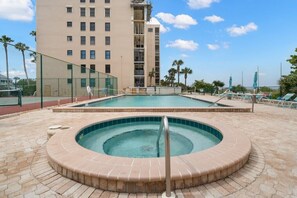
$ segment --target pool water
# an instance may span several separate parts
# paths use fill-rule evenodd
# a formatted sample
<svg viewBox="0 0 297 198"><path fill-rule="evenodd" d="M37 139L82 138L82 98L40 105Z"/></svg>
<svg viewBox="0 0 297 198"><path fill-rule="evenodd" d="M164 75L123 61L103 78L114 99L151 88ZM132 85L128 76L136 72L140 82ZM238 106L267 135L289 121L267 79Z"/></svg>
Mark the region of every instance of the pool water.
<svg viewBox="0 0 297 198"><path fill-rule="evenodd" d="M141 121L139 118L139 121L123 121L123 123L109 121L109 124L103 123L91 126L86 130L79 133L76 138L77 142L82 146L93 151L114 156L141 158L153 157L157 157L157 146L156 144L160 125L160 121L153 121L153 119L149 119L149 121ZM171 149L171 156L176 156L196 152L207 149L217 144L222 140L222 136L216 131L214 135L208 131L214 130L209 127L206 129L205 125L199 125L202 127L195 127L185 122L175 123L173 119L169 118L170 141ZM160 140L160 156L164 156L164 134L162 133Z"/></svg>
<svg viewBox="0 0 297 198"><path fill-rule="evenodd" d="M157 96L151 95L153 96L123 96L96 102L90 103L82 106L91 107L208 107L211 103L203 101L196 99L191 99L186 97L180 96L174 96L170 95L162 96Z"/></svg>
<svg viewBox="0 0 297 198"><path fill-rule="evenodd" d="M154 156L157 157L157 148L156 144L158 135L158 130L146 129L141 130L137 129L138 130L129 131L111 138L106 141L103 146L103 149L106 154L116 156L131 157L131 155L134 157L150 157ZM172 156L181 155L189 153L193 150L193 145L191 141L185 137L177 133L171 132L170 137L170 143L175 146L171 150ZM164 157L164 147L165 149L164 140L164 136L161 136L160 142L159 147L160 145L160 155Z"/></svg>

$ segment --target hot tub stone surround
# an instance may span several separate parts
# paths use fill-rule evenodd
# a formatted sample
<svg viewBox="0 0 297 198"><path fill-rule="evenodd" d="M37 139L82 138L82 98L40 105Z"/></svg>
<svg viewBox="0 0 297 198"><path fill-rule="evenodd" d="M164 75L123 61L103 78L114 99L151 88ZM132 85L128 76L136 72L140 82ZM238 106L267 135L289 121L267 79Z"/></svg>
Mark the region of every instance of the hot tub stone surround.
<svg viewBox="0 0 297 198"><path fill-rule="evenodd" d="M68 178L90 186L104 190L133 193L140 192L163 192L165 189L165 165L164 158L126 158L109 156L88 150L78 145L75 139L78 132L93 124L89 122L88 126L78 126L61 133L54 135L49 141L47 145L47 153L49 164L60 174ZM222 142L214 147L203 151L175 157L171 157L171 167L172 189L178 189L187 188L215 181L224 178L238 170L247 162L251 149L251 144L248 138L244 135L223 126L218 123L212 123L211 126L222 133L223 137Z"/></svg>

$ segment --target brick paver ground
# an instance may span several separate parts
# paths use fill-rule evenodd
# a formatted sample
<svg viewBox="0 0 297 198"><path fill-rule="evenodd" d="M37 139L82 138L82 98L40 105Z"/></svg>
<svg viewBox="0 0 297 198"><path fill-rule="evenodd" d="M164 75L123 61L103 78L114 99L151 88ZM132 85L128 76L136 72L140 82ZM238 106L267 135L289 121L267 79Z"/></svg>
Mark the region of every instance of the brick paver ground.
<svg viewBox="0 0 297 198"><path fill-rule="evenodd" d="M178 197L293 197L297 197L297 110L288 109L257 104L255 108L255 113L186 113L121 113L122 116L141 115L166 115L178 116L186 118L197 119L207 122L221 122L226 126L238 131L245 133L250 139L253 145L252 153L248 162L242 169L224 179L208 184L192 188L177 190L175 192ZM93 121L97 121L111 118L120 114L116 113L54 113L48 109L33 111L10 117L6 117L0 120L0 197L117 197L121 198L128 197L160 197L160 194L129 194L104 191L83 185L63 177L56 173L47 163L46 154L47 130L49 126L58 124L72 126L87 119ZM227 103L238 103L238 101L224 101ZM215 99L204 96L207 99Z"/></svg>

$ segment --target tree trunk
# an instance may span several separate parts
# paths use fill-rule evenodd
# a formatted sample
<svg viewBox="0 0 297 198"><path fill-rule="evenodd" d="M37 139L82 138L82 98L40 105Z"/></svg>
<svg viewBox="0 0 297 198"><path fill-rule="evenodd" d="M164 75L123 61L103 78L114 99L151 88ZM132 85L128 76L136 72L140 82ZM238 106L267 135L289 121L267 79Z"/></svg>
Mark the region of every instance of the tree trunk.
<svg viewBox="0 0 297 198"><path fill-rule="evenodd" d="M7 46L4 46L5 50L6 60L6 66L7 80L7 88L10 89L9 73L8 58Z"/></svg>
<svg viewBox="0 0 297 198"><path fill-rule="evenodd" d="M177 66L177 70L178 78L178 85L179 87L180 75L180 68L181 67Z"/></svg>
<svg viewBox="0 0 297 198"><path fill-rule="evenodd" d="M29 85L29 81L27 71L25 62L25 58L24 51L22 51L23 61L24 71L26 76L27 82L28 87Z"/></svg>

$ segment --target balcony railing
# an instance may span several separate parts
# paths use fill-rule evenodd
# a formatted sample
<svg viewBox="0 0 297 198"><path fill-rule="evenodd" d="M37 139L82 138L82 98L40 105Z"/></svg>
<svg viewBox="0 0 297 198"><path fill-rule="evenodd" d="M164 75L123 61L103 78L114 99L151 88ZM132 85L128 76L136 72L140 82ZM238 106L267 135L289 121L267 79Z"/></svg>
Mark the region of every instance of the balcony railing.
<svg viewBox="0 0 297 198"><path fill-rule="evenodd" d="M134 73L134 75L144 75L144 70L135 70Z"/></svg>

